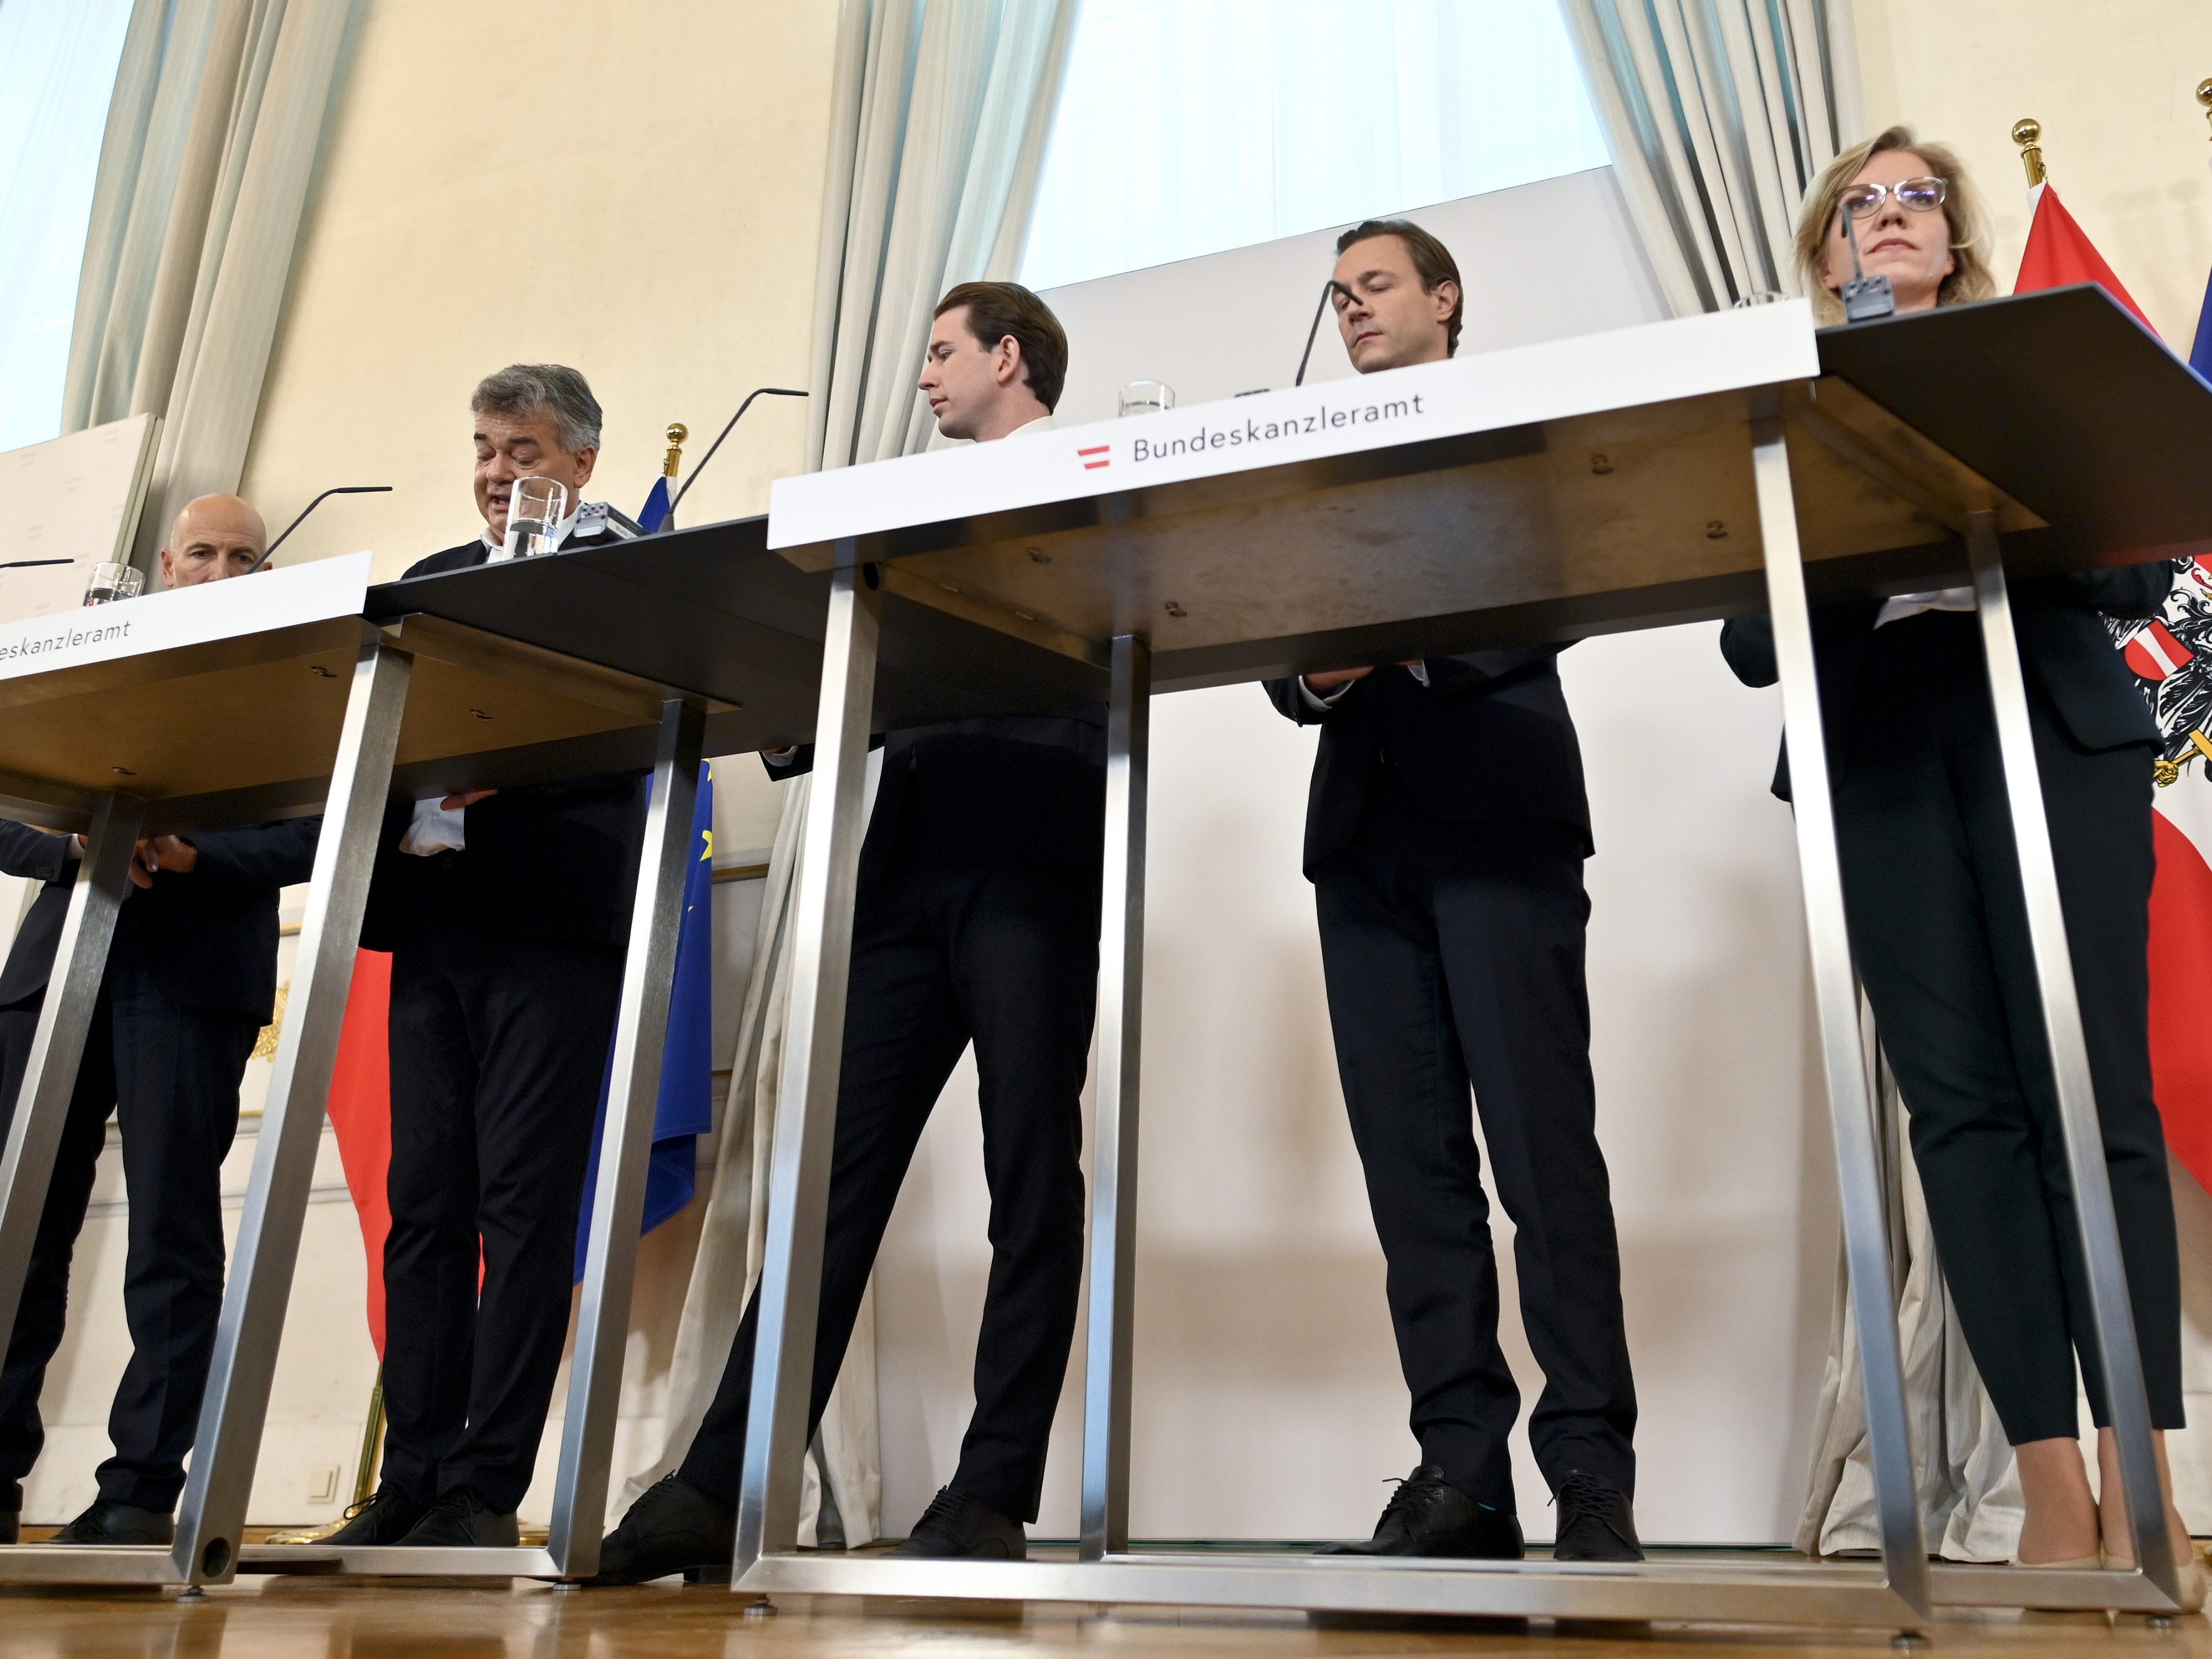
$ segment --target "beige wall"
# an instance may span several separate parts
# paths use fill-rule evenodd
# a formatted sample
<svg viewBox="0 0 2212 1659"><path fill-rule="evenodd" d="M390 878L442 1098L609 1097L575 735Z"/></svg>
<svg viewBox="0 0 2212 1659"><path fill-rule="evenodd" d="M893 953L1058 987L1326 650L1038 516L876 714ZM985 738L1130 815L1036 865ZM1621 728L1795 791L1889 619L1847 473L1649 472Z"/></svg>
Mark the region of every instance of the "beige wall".
<svg viewBox="0 0 2212 1659"><path fill-rule="evenodd" d="M2015 120L2030 115L2043 123L2045 163L2068 207L2168 342L2186 352L2196 327L2212 256L2212 132L2193 96L2196 84L2212 74L2212 4L2187 0L1856 0L1869 131L1900 119L1959 147L1988 198L1996 220L1997 276L2008 290L2027 231L2026 178L2008 135Z"/></svg>
<svg viewBox="0 0 2212 1659"><path fill-rule="evenodd" d="M361 15L267 380L242 488L276 524L331 483L389 483L393 496L328 502L286 550L308 557L374 546L381 577L480 528L471 495L468 393L483 374L512 361L562 360L585 371L606 410L605 445L591 493L634 514L659 469L668 422L690 426L696 459L746 390L761 384L805 385L835 7L733 0L703 5L673 0L539 0L526 9L453 5L447 0L359 0ZM799 400L768 399L755 407L685 506L690 523L764 511L769 478L800 467L805 413ZM550 238L526 237L509 229L525 204L541 204L558 219Z"/></svg>
<svg viewBox="0 0 2212 1659"><path fill-rule="evenodd" d="M836 9L813 3L541 0L520 10L421 0L356 0L357 18L242 483L275 527L331 483L389 483L393 495L329 502L286 546L283 562L374 547L380 578L476 532L467 397L482 374L514 360L563 360L585 370L607 411L605 451L591 495L635 512L659 468L670 420L693 428L692 460L753 385L805 385ZM348 1499L374 1362L362 1318L362 1247L325 1134L249 1516L256 1524L326 1521ZM61 1521L89 1499L110 1398L128 1348L120 1312L122 1195L112 1152L79 1254L72 1327L41 1401L52 1434L26 1498L27 1520ZM643 1250L617 1475L658 1454L669 1344L696 1227L689 1217L657 1233ZM685 506L686 523L765 511L768 480L803 465L804 405L771 398L756 406ZM744 862L772 842L779 800L749 757L718 768L717 862ZM719 1066L750 959L757 883L716 888ZM542 250L510 252L511 203L538 192L557 205L564 226ZM250 1071L240 1144L224 1175L228 1222L241 1199L266 1066ZM553 1492L549 1472L531 1492L525 1519L543 1521ZM12 881L0 882L0 932L12 928L19 902ZM333 1466L341 1472L335 1497L311 1500Z"/></svg>

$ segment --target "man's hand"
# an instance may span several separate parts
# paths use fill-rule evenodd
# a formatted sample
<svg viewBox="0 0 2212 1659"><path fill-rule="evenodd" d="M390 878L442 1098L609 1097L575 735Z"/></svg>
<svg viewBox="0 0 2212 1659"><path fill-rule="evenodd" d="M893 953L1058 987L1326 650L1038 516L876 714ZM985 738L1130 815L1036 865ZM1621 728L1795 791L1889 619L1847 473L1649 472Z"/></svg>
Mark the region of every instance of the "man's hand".
<svg viewBox="0 0 2212 1659"><path fill-rule="evenodd" d="M459 811L500 793L497 789L492 788L453 793L443 798L440 805L445 811Z"/></svg>
<svg viewBox="0 0 2212 1659"><path fill-rule="evenodd" d="M196 866L198 857L196 846L173 835L140 840L135 846L129 872L131 883L143 889L151 888L156 872L191 872Z"/></svg>
<svg viewBox="0 0 2212 1659"><path fill-rule="evenodd" d="M1305 685L1316 695L1322 695L1342 685L1366 677L1373 672L1371 665L1348 669L1307 673L1303 678Z"/></svg>

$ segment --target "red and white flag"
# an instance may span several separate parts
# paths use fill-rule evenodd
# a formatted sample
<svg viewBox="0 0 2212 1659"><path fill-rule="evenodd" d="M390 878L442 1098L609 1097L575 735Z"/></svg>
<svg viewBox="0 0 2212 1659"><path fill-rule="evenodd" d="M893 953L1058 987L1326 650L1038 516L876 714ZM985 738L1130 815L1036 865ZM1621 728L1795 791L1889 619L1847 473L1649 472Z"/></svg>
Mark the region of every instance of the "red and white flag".
<svg viewBox="0 0 2212 1659"><path fill-rule="evenodd" d="M2150 907L2149 952L2151 1052L2154 1088L2169 1147L2201 1184L2212 1190L2212 1024L2204 1015L2212 997L2212 572L2204 561L2178 561L2174 586L2160 616L2147 622L2112 622L2108 625L2161 731L2153 821L2157 866ZM2047 184L2031 191L2031 226L2014 292L2084 283L2098 283L2149 328L2148 320Z"/></svg>

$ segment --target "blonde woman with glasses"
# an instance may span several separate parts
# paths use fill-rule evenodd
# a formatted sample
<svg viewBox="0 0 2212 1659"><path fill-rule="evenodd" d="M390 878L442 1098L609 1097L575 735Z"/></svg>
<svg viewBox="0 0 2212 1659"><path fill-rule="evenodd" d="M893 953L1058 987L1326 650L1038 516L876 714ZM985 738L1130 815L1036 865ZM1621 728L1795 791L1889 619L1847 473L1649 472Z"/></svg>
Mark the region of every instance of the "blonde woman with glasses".
<svg viewBox="0 0 2212 1659"><path fill-rule="evenodd" d="M1815 609L1814 625L1851 944L1910 1116L1911 1137L1943 1268L1971 1350L2017 1455L2027 1515L2014 1559L2039 1567L2132 1567L2133 1554L2102 1380L1971 586L1841 602ZM2150 800L2156 731L2100 618L2156 615L2172 580L2163 561L2015 586L2015 623L2106 1158L2154 1426L2183 1426L2177 1240L2160 1123L2152 1092L2148 1038L2148 902L2154 867ZM1841 322L1854 234L1865 274L1888 277L1900 316L1991 295L1984 215L1955 152L1897 127L1838 156L1809 191L1796 241L1804 286L1826 321ZM1760 615L1729 623L1722 648L1738 677L1756 686L1777 680L1771 619ZM2099 1428L2100 1507L2081 1455L2075 1413L2076 1358ZM2172 1498L2162 1431L2157 1451L2179 1560L2196 1560ZM2203 1573L2185 1564L2184 1585L2201 1601ZM1774 788L1787 799L1786 757Z"/></svg>

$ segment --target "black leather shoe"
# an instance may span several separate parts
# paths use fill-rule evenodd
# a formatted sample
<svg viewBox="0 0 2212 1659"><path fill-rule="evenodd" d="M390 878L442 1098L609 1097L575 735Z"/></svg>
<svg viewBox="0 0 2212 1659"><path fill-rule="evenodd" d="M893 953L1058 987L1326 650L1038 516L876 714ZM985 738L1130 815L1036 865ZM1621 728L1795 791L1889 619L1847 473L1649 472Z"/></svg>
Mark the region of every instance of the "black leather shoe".
<svg viewBox="0 0 2212 1659"><path fill-rule="evenodd" d="M382 1486L370 1498L347 1509L340 1528L319 1541L323 1544L343 1547L386 1546L397 1544L422 1518L427 1506L392 1488Z"/></svg>
<svg viewBox="0 0 2212 1659"><path fill-rule="evenodd" d="M171 1514L100 1498L49 1540L54 1544L118 1546L167 1545L174 1541L173 1519Z"/></svg>
<svg viewBox="0 0 2212 1659"><path fill-rule="evenodd" d="M1026 1536L1022 1526L980 1500L945 1487L939 1491L906 1540L888 1553L892 1556L905 1559L1026 1560Z"/></svg>
<svg viewBox="0 0 2212 1659"><path fill-rule="evenodd" d="M20 1510L0 1511L0 1546L15 1545L20 1541Z"/></svg>
<svg viewBox="0 0 2212 1659"><path fill-rule="evenodd" d="M597 1586L638 1583L695 1569L719 1571L726 1584L734 1553L735 1509L671 1474L643 1492L602 1543L599 1573L586 1582Z"/></svg>
<svg viewBox="0 0 2212 1659"><path fill-rule="evenodd" d="M1525 1551L1518 1519L1511 1513L1482 1505L1446 1481L1440 1466L1423 1463L1399 1484L1382 1512L1370 1540L1330 1544L1316 1553L1326 1555L1376 1555L1518 1559Z"/></svg>
<svg viewBox="0 0 2212 1659"><path fill-rule="evenodd" d="M495 1512L478 1490L465 1485L444 1492L425 1510L417 1523L396 1542L402 1547L508 1547L519 1544L519 1528L515 1514Z"/></svg>
<svg viewBox="0 0 2212 1659"><path fill-rule="evenodd" d="M1558 1517L1553 1557L1556 1561L1634 1562L1644 1559L1634 1523L1630 1499L1619 1487L1601 1477L1578 1470L1571 1472L1555 1492Z"/></svg>

